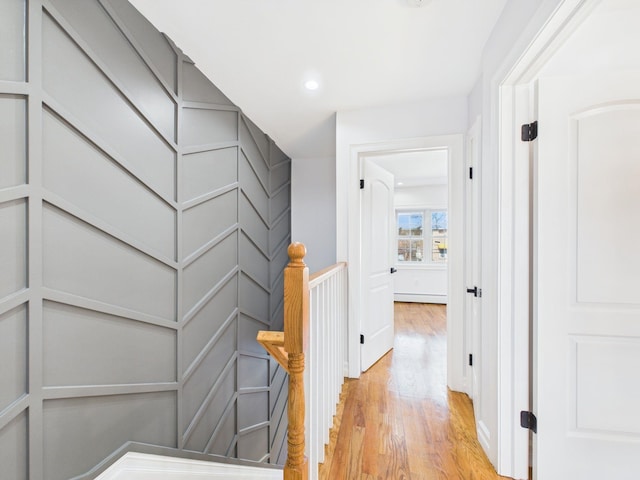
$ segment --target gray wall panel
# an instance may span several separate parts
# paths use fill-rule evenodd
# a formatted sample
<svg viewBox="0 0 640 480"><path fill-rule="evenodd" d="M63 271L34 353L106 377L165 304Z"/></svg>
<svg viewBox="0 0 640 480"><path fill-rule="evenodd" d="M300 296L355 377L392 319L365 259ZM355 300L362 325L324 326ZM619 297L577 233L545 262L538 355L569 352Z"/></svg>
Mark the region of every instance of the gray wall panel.
<svg viewBox="0 0 640 480"><path fill-rule="evenodd" d="M215 143L237 141L238 137L238 131L237 122L238 116L237 112L233 111L206 109L185 108L183 112L182 138L185 146L204 145Z"/></svg>
<svg viewBox="0 0 640 480"><path fill-rule="evenodd" d="M219 435L216 430L219 426L222 427L225 419L224 414L230 404L234 399L236 389L235 372L231 369L221 380L203 415L197 419L197 424L193 426L193 430L185 444L185 449L205 453L207 445Z"/></svg>
<svg viewBox="0 0 640 480"><path fill-rule="evenodd" d="M120 395L50 400L44 401L44 464L47 480L64 480L87 471L104 458L103 452L112 452L129 440L176 448L176 393L170 391L143 394Z"/></svg>
<svg viewBox="0 0 640 480"><path fill-rule="evenodd" d="M183 156L182 163L182 191L183 199L187 201L202 196L221 188L234 184L237 180L237 147L226 148L185 155Z"/></svg>
<svg viewBox="0 0 640 480"><path fill-rule="evenodd" d="M269 295L267 291L249 277L244 274L240 276L240 286L239 305L241 309L256 318L267 322L269 318Z"/></svg>
<svg viewBox="0 0 640 480"><path fill-rule="evenodd" d="M142 51L147 54L160 77L170 88L173 93L177 93L176 85L177 79L177 56L164 35L157 31L149 21L138 13L127 0L107 0L104 4L112 8L118 20L122 21L123 25L141 47Z"/></svg>
<svg viewBox="0 0 640 480"><path fill-rule="evenodd" d="M25 97L9 95L0 95L0 143L1 147L0 152L0 188L20 185L26 183L26 102ZM3 46L0 51L7 50ZM0 19L2 8L0 5Z"/></svg>
<svg viewBox="0 0 640 480"><path fill-rule="evenodd" d="M89 130L122 156L132 167L134 173L167 198L174 199L174 184L175 154L158 136L98 69L49 16L45 15L43 22L43 74L44 90L48 93ZM68 75L69 70L75 75Z"/></svg>
<svg viewBox="0 0 640 480"><path fill-rule="evenodd" d="M245 355L241 355L239 359L238 370L238 384L239 388L247 388L268 387L269 383L269 376L268 374L269 362L267 358L261 358ZM264 421L268 419L268 416L260 420Z"/></svg>
<svg viewBox="0 0 640 480"><path fill-rule="evenodd" d="M268 428L264 428L242 435L238 438L237 451L238 458L254 461L261 461L264 456L269 453L269 437Z"/></svg>
<svg viewBox="0 0 640 480"><path fill-rule="evenodd" d="M28 480L28 428L27 412L25 411L19 415L0 430L0 466L2 478L14 480Z"/></svg>
<svg viewBox="0 0 640 480"><path fill-rule="evenodd" d="M118 305L135 311L157 316L170 320L175 320L175 304L176 274L175 270L144 254L116 239L56 208L45 205L43 219L43 269L44 285L53 289L112 305Z"/></svg>
<svg viewBox="0 0 640 480"><path fill-rule="evenodd" d="M235 276L224 285L220 289L193 317L184 327L183 332L183 347L182 351L183 359L183 366L185 371L189 368L198 355L210 340L217 334L219 330L236 309L238 300L238 293L237 276Z"/></svg>
<svg viewBox="0 0 640 480"><path fill-rule="evenodd" d="M183 63L183 96L184 100L198 102L202 102L221 105L233 105L228 98L207 79L192 63L187 61Z"/></svg>
<svg viewBox="0 0 640 480"><path fill-rule="evenodd" d="M282 275L289 236L289 160L268 137L199 72L194 63L124 0L30 0L28 19L24 0L0 0L0 78L24 83L0 82L0 187L5 193L0 213L0 478L52 480L81 476L131 441L186 450L271 462L282 461L286 424L286 379L254 339L258 329L282 328ZM25 76L25 44L29 46L29 80Z"/></svg>
<svg viewBox="0 0 640 480"><path fill-rule="evenodd" d="M183 258L185 258L231 227L232 227L238 222L237 190L232 190L186 210L183 215Z"/></svg>
<svg viewBox="0 0 640 480"><path fill-rule="evenodd" d="M27 319L27 312L26 305L22 305L0 315L0 412L27 393Z"/></svg>
<svg viewBox="0 0 640 480"><path fill-rule="evenodd" d="M240 195L239 208L239 215L243 230L254 243L264 252L268 253L269 239L269 233L268 226L263 220L248 200L244 195Z"/></svg>
<svg viewBox="0 0 640 480"><path fill-rule="evenodd" d="M176 353L176 330L170 329L57 303L44 301L44 385L49 386L128 384L137 383L174 382L177 380L175 359Z"/></svg>
<svg viewBox="0 0 640 480"><path fill-rule="evenodd" d="M156 195L128 172L50 112L43 113L43 183L45 188L127 234L169 259L175 260L175 232L176 212Z"/></svg>
<svg viewBox="0 0 640 480"><path fill-rule="evenodd" d="M206 397L210 392L216 381L228 363L233 357L237 349L236 341L237 329L236 321L233 321L217 340L213 346L198 365L194 372L189 376L184 385L183 400L184 402L183 411L187 418L191 419L196 413L203 403Z"/></svg>
<svg viewBox="0 0 640 480"><path fill-rule="evenodd" d="M234 232L214 246L186 268L184 270L183 288L184 310L185 313L192 309L220 280L237 266L237 233Z"/></svg>
<svg viewBox="0 0 640 480"><path fill-rule="evenodd" d="M0 204L0 248L0 292L0 300L5 297L26 287L27 279L26 264L27 266L26 249L27 234L26 230L27 220L27 200L21 199Z"/></svg>
<svg viewBox="0 0 640 480"><path fill-rule="evenodd" d="M141 60L139 55L130 43L99 4L82 0L51 0L54 7L80 36L96 56L109 67L110 72L130 95L138 108L142 109L149 120L168 138L175 141L175 105L158 80Z"/></svg>
<svg viewBox="0 0 640 480"><path fill-rule="evenodd" d="M3 47L0 50L0 80L22 81L25 77L25 17L25 0L5 0L0 3L0 43Z"/></svg>

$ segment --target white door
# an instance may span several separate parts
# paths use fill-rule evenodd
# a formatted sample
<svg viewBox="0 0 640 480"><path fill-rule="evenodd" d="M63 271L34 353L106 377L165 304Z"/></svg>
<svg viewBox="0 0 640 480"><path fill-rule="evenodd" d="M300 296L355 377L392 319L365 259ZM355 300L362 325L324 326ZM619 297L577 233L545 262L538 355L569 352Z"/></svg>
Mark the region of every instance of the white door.
<svg viewBox="0 0 640 480"><path fill-rule="evenodd" d="M364 183L362 207L362 259L363 287L361 331L363 343L361 347L361 367L364 372L393 347L394 331L392 260L392 249L394 242L394 213L393 208L394 176L367 158L363 162L363 171Z"/></svg>
<svg viewBox="0 0 640 480"><path fill-rule="evenodd" d="M640 470L640 70L566 78L544 78L539 81L539 128L534 217L534 412L537 416L538 432L534 439L534 477L541 480L638 479Z"/></svg>

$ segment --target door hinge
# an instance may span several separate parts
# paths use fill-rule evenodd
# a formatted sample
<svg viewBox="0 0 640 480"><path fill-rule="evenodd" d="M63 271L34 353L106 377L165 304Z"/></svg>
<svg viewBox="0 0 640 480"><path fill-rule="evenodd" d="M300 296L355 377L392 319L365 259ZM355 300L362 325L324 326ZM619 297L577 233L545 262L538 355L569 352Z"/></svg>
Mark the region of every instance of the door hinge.
<svg viewBox="0 0 640 480"><path fill-rule="evenodd" d="M365 343L364 339L364 335L362 333L360 336L360 344L364 344Z"/></svg>
<svg viewBox="0 0 640 480"><path fill-rule="evenodd" d="M521 128L521 141L526 142L532 141L536 139L538 135L538 123L539 122L535 121L529 124L523 124Z"/></svg>
<svg viewBox="0 0 640 480"><path fill-rule="evenodd" d="M473 179L473 167L469 167L469 179Z"/></svg>
<svg viewBox="0 0 640 480"><path fill-rule="evenodd" d="M360 187L360 189L364 189L364 179L360 179L359 185Z"/></svg>
<svg viewBox="0 0 640 480"><path fill-rule="evenodd" d="M537 433L537 419L535 415L531 412L527 411L520 411L520 424L522 428L529 429L535 433Z"/></svg>
<svg viewBox="0 0 640 480"><path fill-rule="evenodd" d="M469 354L469 358L468 362L469 366L473 366L473 354Z"/></svg>

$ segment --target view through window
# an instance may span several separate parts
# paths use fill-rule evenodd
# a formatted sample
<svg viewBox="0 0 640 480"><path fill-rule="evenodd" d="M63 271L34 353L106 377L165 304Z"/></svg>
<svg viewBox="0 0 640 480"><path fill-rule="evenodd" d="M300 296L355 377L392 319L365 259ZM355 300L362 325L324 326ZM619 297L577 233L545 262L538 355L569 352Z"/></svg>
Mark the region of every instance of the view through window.
<svg viewBox="0 0 640 480"><path fill-rule="evenodd" d="M427 209L415 211L397 211L397 262L440 264L447 263L447 238L448 218L446 210L434 210Z"/></svg>

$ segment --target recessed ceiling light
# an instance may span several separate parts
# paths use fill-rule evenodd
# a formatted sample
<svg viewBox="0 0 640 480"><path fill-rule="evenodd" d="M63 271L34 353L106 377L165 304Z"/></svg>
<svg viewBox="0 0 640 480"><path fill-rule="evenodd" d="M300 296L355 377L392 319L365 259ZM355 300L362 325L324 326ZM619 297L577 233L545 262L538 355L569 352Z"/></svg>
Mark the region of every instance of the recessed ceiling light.
<svg viewBox="0 0 640 480"><path fill-rule="evenodd" d="M397 182L398 187L399 186L402 186L403 184L403 182Z"/></svg>
<svg viewBox="0 0 640 480"><path fill-rule="evenodd" d="M312 90L310 91L317 90L319 87L319 83L315 80L309 80L305 82L304 85L307 90Z"/></svg>

